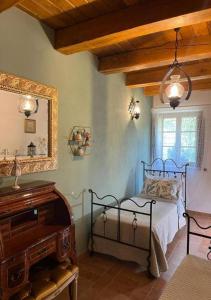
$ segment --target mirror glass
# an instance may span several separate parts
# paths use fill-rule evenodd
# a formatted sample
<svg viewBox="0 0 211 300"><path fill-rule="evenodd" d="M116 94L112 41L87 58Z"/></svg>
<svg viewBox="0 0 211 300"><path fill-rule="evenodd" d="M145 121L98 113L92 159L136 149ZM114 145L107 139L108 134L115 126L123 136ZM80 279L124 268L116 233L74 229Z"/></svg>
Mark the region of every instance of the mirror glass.
<svg viewBox="0 0 211 300"><path fill-rule="evenodd" d="M0 160L9 159L14 159L15 154L16 155L21 158L44 157L49 157L49 110L49 100L41 98L36 98L29 95L16 94L16 93L0 90L0 97L1 101L0 110Z"/></svg>

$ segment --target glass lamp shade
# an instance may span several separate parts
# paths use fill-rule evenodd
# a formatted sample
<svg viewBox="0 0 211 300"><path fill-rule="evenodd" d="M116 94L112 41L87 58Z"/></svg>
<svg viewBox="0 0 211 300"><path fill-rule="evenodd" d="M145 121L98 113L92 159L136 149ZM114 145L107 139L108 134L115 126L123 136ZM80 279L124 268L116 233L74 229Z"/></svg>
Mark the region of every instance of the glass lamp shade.
<svg viewBox="0 0 211 300"><path fill-rule="evenodd" d="M179 81L180 79L180 75L173 75L169 77L171 78L170 84L166 87L165 92L166 97L171 106L174 108L179 105L181 101L184 97L185 92L185 88L183 86Z"/></svg>
<svg viewBox="0 0 211 300"><path fill-rule="evenodd" d="M19 112L24 113L26 117L28 117L32 114L36 112L37 108L37 104L36 100L31 96L29 95L26 95L22 96L19 100Z"/></svg>
<svg viewBox="0 0 211 300"><path fill-rule="evenodd" d="M128 110L131 116L132 121L135 117L135 119L139 119L141 111L140 109L140 105L139 101L137 101L132 97L130 102Z"/></svg>
<svg viewBox="0 0 211 300"><path fill-rule="evenodd" d="M136 101L134 105L134 107L133 114L134 118L138 119L140 115L140 108L139 101Z"/></svg>

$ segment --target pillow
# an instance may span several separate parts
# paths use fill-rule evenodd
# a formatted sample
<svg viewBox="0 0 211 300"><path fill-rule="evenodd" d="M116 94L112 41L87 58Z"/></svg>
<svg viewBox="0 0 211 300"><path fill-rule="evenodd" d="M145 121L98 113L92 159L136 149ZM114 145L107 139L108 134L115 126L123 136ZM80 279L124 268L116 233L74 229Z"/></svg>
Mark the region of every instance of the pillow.
<svg viewBox="0 0 211 300"><path fill-rule="evenodd" d="M154 200L165 200L172 201L176 202L178 199L180 194L181 186L180 182L176 179L170 178L156 178L146 177L144 184L143 189L140 195L140 196Z"/></svg>

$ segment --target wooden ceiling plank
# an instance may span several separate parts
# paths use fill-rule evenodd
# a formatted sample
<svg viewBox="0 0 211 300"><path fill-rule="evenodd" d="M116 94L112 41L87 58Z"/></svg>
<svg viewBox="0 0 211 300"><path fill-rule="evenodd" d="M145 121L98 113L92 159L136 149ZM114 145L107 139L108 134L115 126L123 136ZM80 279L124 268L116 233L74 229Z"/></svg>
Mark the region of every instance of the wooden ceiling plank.
<svg viewBox="0 0 211 300"><path fill-rule="evenodd" d="M143 87L159 85L161 84L162 80L165 75L167 71L167 67L163 67L158 69L145 71L141 71L131 72L126 74L126 86L130 87L131 88ZM200 62L187 65L184 65L183 68L186 72L191 78L191 80L211 79L211 61L206 61L208 62Z"/></svg>
<svg viewBox="0 0 211 300"><path fill-rule="evenodd" d="M123 9L93 19L79 24L58 30L57 29L55 45L56 49L63 53L68 54L81 51L90 50L95 48L102 47L140 36L146 35L157 32L163 31L177 27L187 26L211 20L211 0L208 0L202 5L201 1L195 0L179 0L175 1L169 0L159 0L155 1L147 1L141 4L133 5Z"/></svg>
<svg viewBox="0 0 211 300"><path fill-rule="evenodd" d="M203 80L197 80L192 82L192 90L211 90L211 80L209 79L205 79ZM160 91L160 87L158 86L153 86L149 87L145 87L144 90L144 94L147 96L152 96L159 95Z"/></svg>
<svg viewBox="0 0 211 300"><path fill-rule="evenodd" d="M70 1L66 0L50 0L57 8L61 10L62 14L63 12L67 14L71 20L74 20L74 23L80 22L84 20L84 16L80 13ZM69 20L68 22L70 23Z"/></svg>
<svg viewBox="0 0 211 300"><path fill-rule="evenodd" d="M132 5L136 4L140 1L136 0L123 0L124 3L129 6Z"/></svg>
<svg viewBox="0 0 211 300"><path fill-rule="evenodd" d="M204 36L209 35L209 32L208 27L206 21L205 23L201 23L193 25L193 29L195 33L196 36Z"/></svg>
<svg viewBox="0 0 211 300"><path fill-rule="evenodd" d="M109 7L111 11L115 11L125 7L127 5L123 2L125 1L119 0L112 1L110 0L103 0L104 3Z"/></svg>
<svg viewBox="0 0 211 300"><path fill-rule="evenodd" d="M20 0L2 0L4 1L0 1L0 12L2 12L13 6L17 5Z"/></svg>
<svg viewBox="0 0 211 300"><path fill-rule="evenodd" d="M128 72L140 70L160 67L168 65L172 63L174 58L174 42L160 47L155 47L144 49L140 49L128 52L101 58L99 61L99 69L102 73L107 74L121 72ZM211 58L211 41L210 36L202 36L202 37L189 40L182 40L178 49L178 58L179 62L188 62Z"/></svg>
<svg viewBox="0 0 211 300"><path fill-rule="evenodd" d="M18 4L17 7L29 14L35 17L40 19L41 20L46 18L49 17L48 13L45 11L41 11L38 7L37 9L37 5L32 1L30 3L26 0L27 1L23 1L23 2Z"/></svg>
<svg viewBox="0 0 211 300"><path fill-rule="evenodd" d="M163 32L158 32L160 33L156 33L144 36L138 37L134 39L131 39L129 40L133 47L134 48L130 50L137 49L142 48L153 47L157 45L160 45L161 41L162 41L163 44Z"/></svg>
<svg viewBox="0 0 211 300"><path fill-rule="evenodd" d="M57 8L54 11L53 15L64 19L65 21L65 26L70 26L85 19L80 15L78 15L78 11L73 8L70 3L65 0L49 0L48 7L54 7L54 9Z"/></svg>
<svg viewBox="0 0 211 300"><path fill-rule="evenodd" d="M68 16L68 14L62 10L60 6L56 4L53 0L41 0L37 1L37 7L39 5L42 10L46 10L49 14L49 16L57 17L64 25L62 26L66 26L70 20L70 16Z"/></svg>
<svg viewBox="0 0 211 300"><path fill-rule="evenodd" d="M110 10L109 6L105 4L106 3L101 0L86 0L89 2L87 3L92 3L93 7L97 10L95 11L99 11L97 12L102 15L103 14L109 13L110 11Z"/></svg>
<svg viewBox="0 0 211 300"><path fill-rule="evenodd" d="M112 45L108 48L104 48L100 49L102 48L92 50L92 52L93 54L98 56L98 57L102 55L103 56L107 56L115 54L115 53L118 54L120 49L119 48L118 44L113 44L115 45Z"/></svg>
<svg viewBox="0 0 211 300"><path fill-rule="evenodd" d="M99 14L98 10L94 7L92 2L89 2L85 0L71 0L71 2L81 13L82 14L88 19L97 17Z"/></svg>
<svg viewBox="0 0 211 300"><path fill-rule="evenodd" d="M209 35L211 35L211 22L207 22L207 24Z"/></svg>
<svg viewBox="0 0 211 300"><path fill-rule="evenodd" d="M195 32L194 34L193 26L186 26L181 28L179 34L180 32L181 38L185 40L190 39L195 37Z"/></svg>
<svg viewBox="0 0 211 300"><path fill-rule="evenodd" d="M53 13L50 9L49 6L45 6L43 2L43 0L38 3L36 0L32 0L28 1L29 0L23 0L16 6L21 9L40 20L43 21L51 27L56 28L64 27L65 26L65 22L57 15L55 15L55 10L54 11L54 15ZM56 13L57 14L58 14L58 10Z"/></svg>

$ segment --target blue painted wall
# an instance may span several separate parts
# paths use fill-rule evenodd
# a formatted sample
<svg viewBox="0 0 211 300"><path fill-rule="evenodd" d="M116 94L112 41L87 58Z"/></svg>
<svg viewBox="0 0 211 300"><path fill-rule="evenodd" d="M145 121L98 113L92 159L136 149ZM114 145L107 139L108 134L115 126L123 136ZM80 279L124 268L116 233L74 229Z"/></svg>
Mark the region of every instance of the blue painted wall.
<svg viewBox="0 0 211 300"><path fill-rule="evenodd" d="M126 195L134 195L141 184L142 179L137 168L137 162L142 159L149 160L150 144L151 98L144 97L141 89L131 90L124 86L124 76L119 74L106 76L101 74L97 71L97 60L92 54L85 52L68 56L63 55L54 50L50 41L53 35L52 31L41 24L36 20L18 9L14 8L0 14L0 69L24 77L57 87L59 94L59 115L58 158L59 170L22 176L21 181L27 181L38 179L55 180L59 189L70 200L75 216L76 226L77 247L80 253L86 249L89 229L89 223L90 203L87 188L92 188L102 195L109 192L119 197ZM74 125L92 126L93 131L94 143L91 155L81 160L74 160L69 151L66 138ZM131 95L136 96L141 102L141 116L139 120L131 121L127 110ZM0 187L11 183L12 178L1 178ZM87 191L76 199L70 194L78 195L83 189ZM4 149L4 145L0 143L0 147Z"/></svg>

